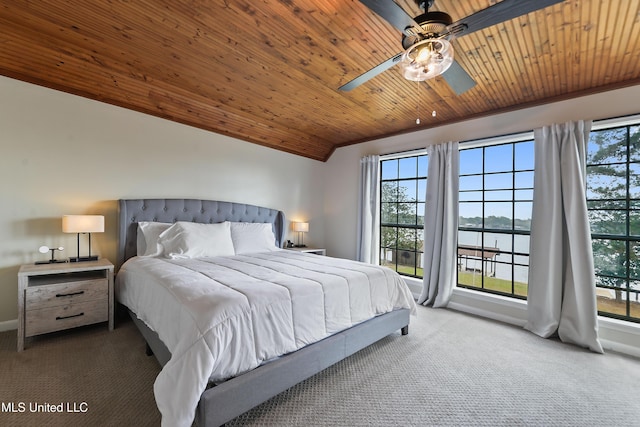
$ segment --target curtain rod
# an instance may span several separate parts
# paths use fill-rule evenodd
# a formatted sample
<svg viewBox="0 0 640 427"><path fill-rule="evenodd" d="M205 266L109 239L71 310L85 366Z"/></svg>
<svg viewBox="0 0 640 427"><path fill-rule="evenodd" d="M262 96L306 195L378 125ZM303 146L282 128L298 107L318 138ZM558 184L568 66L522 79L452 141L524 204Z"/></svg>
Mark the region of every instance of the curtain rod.
<svg viewBox="0 0 640 427"><path fill-rule="evenodd" d="M387 160L396 158L409 157L415 155L426 154L426 146L425 148L411 149L413 150L405 151L401 151L385 154L383 154L379 155L380 159Z"/></svg>

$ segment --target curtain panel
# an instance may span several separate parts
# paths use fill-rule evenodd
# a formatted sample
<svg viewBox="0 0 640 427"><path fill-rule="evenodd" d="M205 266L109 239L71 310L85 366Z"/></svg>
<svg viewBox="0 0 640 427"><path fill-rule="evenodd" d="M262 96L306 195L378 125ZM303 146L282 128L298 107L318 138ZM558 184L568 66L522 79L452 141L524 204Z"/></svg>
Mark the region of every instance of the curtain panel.
<svg viewBox="0 0 640 427"><path fill-rule="evenodd" d="M379 169L380 160L378 155L371 155L362 158L360 161L360 169L358 203L357 242L357 260L372 264L378 264L379 256L378 252L379 240L379 211L378 207L379 201Z"/></svg>
<svg viewBox="0 0 640 427"><path fill-rule="evenodd" d="M528 290L528 319L525 329L546 338L557 334L562 341L588 348L595 352L603 352L598 336L596 290L592 248L586 201L586 153L591 125L589 120L548 126L534 130L535 162L534 189L530 247L530 260Z"/></svg>
<svg viewBox="0 0 640 427"><path fill-rule="evenodd" d="M427 147L428 161L428 171L424 225L423 276L423 288L417 303L436 307L446 307L450 300L456 283L457 269L457 251L459 180L459 142L450 142Z"/></svg>

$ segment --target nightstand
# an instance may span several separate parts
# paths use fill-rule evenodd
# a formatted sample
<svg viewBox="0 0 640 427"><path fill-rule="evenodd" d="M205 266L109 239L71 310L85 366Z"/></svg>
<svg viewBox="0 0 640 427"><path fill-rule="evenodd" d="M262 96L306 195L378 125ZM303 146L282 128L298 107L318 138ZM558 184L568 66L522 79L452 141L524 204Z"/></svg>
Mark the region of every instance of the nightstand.
<svg viewBox="0 0 640 427"><path fill-rule="evenodd" d="M109 330L113 330L114 324L114 265L105 258L96 261L33 265L22 265L18 274L18 332L17 348L18 352L23 351L25 338L46 333L107 321Z"/></svg>
<svg viewBox="0 0 640 427"><path fill-rule="evenodd" d="M296 251L304 253L308 253L326 256L326 249L322 248L302 247L292 247L290 248L286 248L284 249Z"/></svg>

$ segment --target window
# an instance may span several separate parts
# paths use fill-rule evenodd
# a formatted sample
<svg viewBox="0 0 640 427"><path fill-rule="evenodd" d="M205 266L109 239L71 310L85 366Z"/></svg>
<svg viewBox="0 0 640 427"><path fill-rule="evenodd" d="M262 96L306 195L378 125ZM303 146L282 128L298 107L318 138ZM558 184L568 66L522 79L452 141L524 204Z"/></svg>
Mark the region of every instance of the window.
<svg viewBox="0 0 640 427"><path fill-rule="evenodd" d="M526 299L528 291L529 250L534 178L534 141L529 135L463 143L460 147L459 225L458 232L458 286L522 299ZM586 171L586 194L593 249L598 314L640 323L640 116L623 121L618 119L595 123L588 143ZM426 154L381 160L380 262L407 276L422 278L423 232L428 160Z"/></svg>
<svg viewBox="0 0 640 427"><path fill-rule="evenodd" d="M605 316L640 322L640 130L640 123L631 124L607 128L603 126L598 129L595 124L590 136L587 155L587 204L592 237L592 242L596 280L597 305L599 314Z"/></svg>
<svg viewBox="0 0 640 427"><path fill-rule="evenodd" d="M529 243L533 195L534 149L532 140L527 140L466 148L461 144L460 155L459 218L458 239L458 286L526 299L529 262Z"/></svg>
<svg viewBox="0 0 640 427"><path fill-rule="evenodd" d="M424 215L427 173L427 154L408 157L385 159L381 160L380 207L380 264L387 266L404 275L421 278L423 274L422 263Z"/></svg>

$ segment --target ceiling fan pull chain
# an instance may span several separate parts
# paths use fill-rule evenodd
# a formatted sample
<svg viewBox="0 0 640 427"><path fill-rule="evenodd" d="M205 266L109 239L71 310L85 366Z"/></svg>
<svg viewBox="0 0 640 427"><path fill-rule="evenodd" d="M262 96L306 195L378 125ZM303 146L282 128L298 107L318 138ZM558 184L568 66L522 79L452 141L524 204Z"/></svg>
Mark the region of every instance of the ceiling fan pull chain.
<svg viewBox="0 0 640 427"><path fill-rule="evenodd" d="M416 117L417 115L416 121L416 125L419 125L420 123L419 104L420 106L419 100L418 100L416 108ZM419 82L418 83L419 85Z"/></svg>

